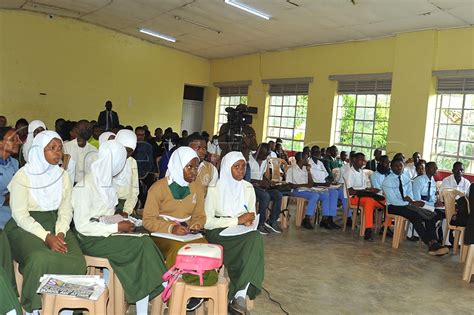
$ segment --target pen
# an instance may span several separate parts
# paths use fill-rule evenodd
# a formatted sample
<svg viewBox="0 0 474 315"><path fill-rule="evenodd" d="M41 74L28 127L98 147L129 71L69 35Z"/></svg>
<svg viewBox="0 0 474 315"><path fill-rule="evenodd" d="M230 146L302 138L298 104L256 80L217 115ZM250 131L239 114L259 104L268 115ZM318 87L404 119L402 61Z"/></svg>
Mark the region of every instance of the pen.
<svg viewBox="0 0 474 315"><path fill-rule="evenodd" d="M247 213L249 212L248 209L247 205L244 205L244 207Z"/></svg>

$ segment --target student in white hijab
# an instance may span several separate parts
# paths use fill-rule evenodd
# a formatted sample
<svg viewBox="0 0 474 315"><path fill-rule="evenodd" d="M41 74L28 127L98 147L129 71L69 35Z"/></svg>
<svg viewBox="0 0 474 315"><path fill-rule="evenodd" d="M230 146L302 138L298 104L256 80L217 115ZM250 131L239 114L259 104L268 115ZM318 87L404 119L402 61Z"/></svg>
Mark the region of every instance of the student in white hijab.
<svg viewBox="0 0 474 315"><path fill-rule="evenodd" d="M99 146L106 142L106 141L115 139L116 135L113 132L107 131L105 132L104 132L100 135L98 141L99 139Z"/></svg>
<svg viewBox="0 0 474 315"><path fill-rule="evenodd" d="M204 210L204 192L201 184L196 181L199 165L199 159L195 151L189 147L180 147L172 153L168 166L169 174L152 185L148 192L143 215L143 224L146 229L151 232L169 233L177 235L183 235L203 229L206 218ZM152 237L165 257L168 269L174 265L178 250L187 243L207 243L203 237L190 242L182 242L164 238ZM204 285L210 285L217 282L217 274L214 270L204 274ZM202 301L201 299L192 299L188 303L188 310L190 311L198 307ZM198 277L193 275L186 275L182 278L185 282L195 284L199 283Z"/></svg>
<svg viewBox="0 0 474 315"><path fill-rule="evenodd" d="M137 136L132 130L123 129L118 132L115 139L117 141L123 145L127 151L127 160L124 168L118 175L114 177L114 185L118 195L119 203L116 208L118 212L124 213L129 216L133 211L138 201L139 189L138 167L136 161L132 156L137 144Z"/></svg>
<svg viewBox="0 0 474 315"><path fill-rule="evenodd" d="M36 135L45 130L46 130L46 126L42 121L38 120L34 120L28 124L28 133L26 141L22 148L22 152L25 162L28 162L28 154L31 147L34 139Z"/></svg>
<svg viewBox="0 0 474 315"><path fill-rule="evenodd" d="M73 213L71 202L71 183L67 172L58 166L63 154L62 140L55 131L43 131L36 136L29 151L28 163L17 172L8 187L10 194L10 204L12 211L12 218L5 227L11 246L14 259L19 262L23 277L23 285L21 295L21 305L29 314L41 308L41 296L36 293L40 277L44 274L85 274L86 270L85 260L74 235L69 229Z"/></svg>
<svg viewBox="0 0 474 315"><path fill-rule="evenodd" d="M219 179L215 187L209 187L206 198L205 207L207 220L205 225L206 231L206 238L210 243L219 244L224 247L224 263L227 267L230 279L229 292L230 307L238 314L247 314L246 296L253 300L260 293L264 276L264 251L262 238L259 232L255 230L237 236L221 236L220 233L229 226L241 225L250 226L255 219L255 205L256 201L255 194L252 184L244 180L246 168L246 160L241 152L232 151L226 154L222 160Z"/></svg>
<svg viewBox="0 0 474 315"><path fill-rule="evenodd" d="M122 171L126 163L126 149L116 140L109 140L100 146L97 160L91 164L91 173L86 175L83 181L77 184L73 189L72 200L74 211L74 221L78 234L79 243L84 254L99 257L107 258L124 288L126 302L130 304L136 303L137 314L147 314L148 300L158 296L163 289L162 282L162 277L166 270L162 256L159 250L148 236L139 237L122 235L116 237L112 234L133 232L135 227L130 221L122 220L117 223L106 224L100 218L114 215L118 201L117 193L113 185L114 177Z"/></svg>

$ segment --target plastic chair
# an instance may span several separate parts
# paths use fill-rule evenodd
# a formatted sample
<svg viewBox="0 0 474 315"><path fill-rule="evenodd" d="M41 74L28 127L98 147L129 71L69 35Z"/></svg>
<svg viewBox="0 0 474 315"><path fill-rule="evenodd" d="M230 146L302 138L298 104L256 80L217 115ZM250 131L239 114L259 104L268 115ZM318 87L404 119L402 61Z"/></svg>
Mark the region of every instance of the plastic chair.
<svg viewBox="0 0 474 315"><path fill-rule="evenodd" d="M348 205L347 214L345 210L345 212L343 218L343 231L345 231L347 222L348 214L348 212L352 210L352 225L351 229L354 230L357 222L358 211L360 210L361 222L360 232L360 236L364 236L365 230L365 223L364 208L362 205L356 206L358 205L353 205L349 202L351 197L348 190L345 179L344 180L344 186L346 193Z"/></svg>
<svg viewBox="0 0 474 315"><path fill-rule="evenodd" d="M169 315L185 315L187 302L191 297L200 298L208 298L210 303L208 303L208 314L220 315L221 314L227 314L228 308L228 302L227 298L228 292L228 282L224 276L224 268L221 268L219 275L218 281L215 285L209 286L198 286L186 284L182 279L179 280L173 284L171 299L169 303L170 304ZM203 314L203 305L196 312L196 314Z"/></svg>
<svg viewBox="0 0 474 315"><path fill-rule="evenodd" d="M444 236L443 244L445 244L448 235L448 231L452 230L454 234L453 250L453 254L457 255L459 244L459 242L463 243L465 227L457 226L450 224L452 217L455 213L455 209L456 197L462 198L466 198L464 193L454 189L445 189L442 193L445 205L446 226L446 230ZM462 263L466 256L463 251L465 250L464 246L461 246L460 255L460 260ZM468 205L470 203L466 200Z"/></svg>
<svg viewBox="0 0 474 315"><path fill-rule="evenodd" d="M474 245L470 245L466 247L467 256L466 263L464 269L463 276L463 280L470 283L472 275L474 275Z"/></svg>
<svg viewBox="0 0 474 315"><path fill-rule="evenodd" d="M106 268L109 272L109 277L107 286L109 290L109 301L107 305L107 314L125 314L128 308L128 306L125 301L125 297L123 288L121 284L109 262L107 258L90 256L85 255L85 259L87 268L87 274L92 275L101 275L101 269Z"/></svg>
<svg viewBox="0 0 474 315"><path fill-rule="evenodd" d="M109 296L107 287L97 301L92 300L69 296L56 295L50 294L42 294L42 315L50 315L57 314L64 308L72 309L76 308L87 309L90 314L94 314L101 315L106 314L107 305L107 301Z"/></svg>
<svg viewBox="0 0 474 315"><path fill-rule="evenodd" d="M397 249L398 249L401 242L404 239L405 235L405 228L407 220L407 219L401 216L388 213L388 207L387 205L385 215L384 230L382 238L382 242L385 242L388 227L391 225L392 220L394 220L394 229L392 241L392 248Z"/></svg>

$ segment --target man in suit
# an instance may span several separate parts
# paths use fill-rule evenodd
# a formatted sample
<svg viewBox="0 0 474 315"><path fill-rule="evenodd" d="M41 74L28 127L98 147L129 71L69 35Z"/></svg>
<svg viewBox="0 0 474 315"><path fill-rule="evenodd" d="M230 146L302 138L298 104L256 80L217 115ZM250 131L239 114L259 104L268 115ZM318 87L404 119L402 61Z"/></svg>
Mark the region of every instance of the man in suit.
<svg viewBox="0 0 474 315"><path fill-rule="evenodd" d="M377 166L382 155L382 150L378 148L374 150L374 159L373 159L368 162L367 163L365 169L369 169L375 172L377 170Z"/></svg>
<svg viewBox="0 0 474 315"><path fill-rule="evenodd" d="M104 131L109 131L119 126L119 119L118 114L114 111L112 111L112 103L109 99L107 102L106 100L105 106L106 110L101 112L100 113L98 119L98 125L104 127Z"/></svg>

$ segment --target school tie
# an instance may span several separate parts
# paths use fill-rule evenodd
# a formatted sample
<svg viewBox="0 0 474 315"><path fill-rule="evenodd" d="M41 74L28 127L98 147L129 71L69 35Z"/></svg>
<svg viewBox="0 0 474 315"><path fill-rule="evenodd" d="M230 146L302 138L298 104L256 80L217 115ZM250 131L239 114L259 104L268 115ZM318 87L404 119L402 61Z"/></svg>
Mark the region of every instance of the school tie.
<svg viewBox="0 0 474 315"><path fill-rule="evenodd" d="M399 174L398 178L399 182L399 189L402 199L404 198L404 194L402 180L401 182L401 177Z"/></svg>
<svg viewBox="0 0 474 315"><path fill-rule="evenodd" d="M431 179L428 183L428 188L427 197L427 201L429 201L431 197Z"/></svg>

